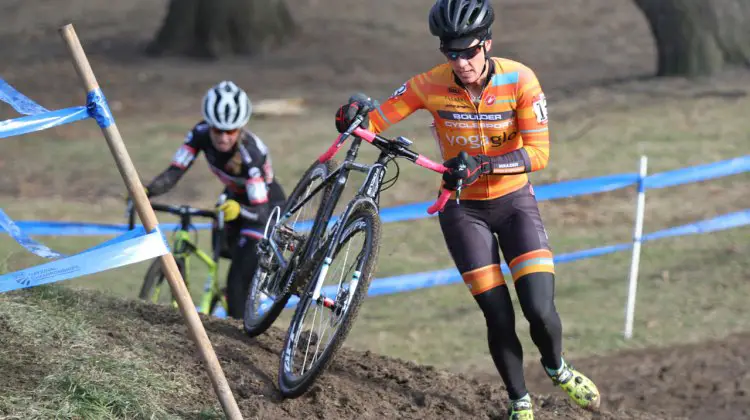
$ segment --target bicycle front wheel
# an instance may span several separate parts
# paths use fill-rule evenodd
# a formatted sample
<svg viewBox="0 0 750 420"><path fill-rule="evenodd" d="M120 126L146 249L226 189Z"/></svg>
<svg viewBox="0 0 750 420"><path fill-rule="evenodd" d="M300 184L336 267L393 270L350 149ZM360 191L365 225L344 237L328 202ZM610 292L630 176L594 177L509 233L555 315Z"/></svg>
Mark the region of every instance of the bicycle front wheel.
<svg viewBox="0 0 750 420"><path fill-rule="evenodd" d="M162 293L162 289L165 283L166 276L162 266L160 258L155 258L151 265L149 267L146 274L139 294L139 298L154 303L158 303L164 299L160 299ZM184 280L185 272L185 262L183 258L175 258L180 273ZM171 291L169 295L171 297Z"/></svg>
<svg viewBox="0 0 750 420"><path fill-rule="evenodd" d="M285 397L294 398L303 394L330 363L336 350L343 344L367 292L378 258L381 233L381 223L376 209L370 206L355 210L342 226L342 233L334 251L333 258L318 262L314 277L300 298L287 334L281 356L279 375L279 389ZM313 299L316 287L320 287L320 297Z"/></svg>
<svg viewBox="0 0 750 420"><path fill-rule="evenodd" d="M273 234L274 240L281 249L283 257L289 261L290 266L288 270L282 270L277 261L275 253L266 245L264 250L259 247L258 259L259 263L250 282L243 319L245 332L252 338L266 331L278 317L291 296L290 285L291 275L297 265L298 256L305 245L307 237L297 225L314 219L320 206L331 193L332 184L328 184L315 198L309 201L295 213L283 227L279 227ZM289 195L282 211L282 216L309 195L336 167L335 162L329 161L325 163L316 162L312 164Z"/></svg>

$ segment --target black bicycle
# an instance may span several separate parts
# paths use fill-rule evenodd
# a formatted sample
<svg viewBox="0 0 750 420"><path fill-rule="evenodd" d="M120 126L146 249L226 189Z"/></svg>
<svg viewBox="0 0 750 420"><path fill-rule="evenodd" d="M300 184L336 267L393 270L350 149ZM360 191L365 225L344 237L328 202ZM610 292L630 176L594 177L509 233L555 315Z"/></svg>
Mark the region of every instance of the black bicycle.
<svg viewBox="0 0 750 420"><path fill-rule="evenodd" d="M304 393L331 361L333 355L346 338L368 289L377 262L381 235L381 221L379 215L379 194L394 184L398 177L398 163L396 176L384 182L387 165L400 157L442 174L447 168L409 149L412 142L404 137L389 139L358 127L368 109L364 106L347 131L341 134L326 152L307 170L291 193L283 209L275 208L267 223L263 238L258 243L259 264L250 285L244 319L244 329L249 336L256 336L264 332L274 322L293 295L299 298L287 333L280 360L279 387L283 396L293 398ZM337 218L332 216L352 170L367 173L366 179L355 196ZM355 162L363 139L382 151L375 163L370 165ZM353 133L353 139L343 163L338 167L331 160ZM442 209L452 191L442 190L439 200L427 210L431 214ZM302 216L314 214L314 218Z"/></svg>

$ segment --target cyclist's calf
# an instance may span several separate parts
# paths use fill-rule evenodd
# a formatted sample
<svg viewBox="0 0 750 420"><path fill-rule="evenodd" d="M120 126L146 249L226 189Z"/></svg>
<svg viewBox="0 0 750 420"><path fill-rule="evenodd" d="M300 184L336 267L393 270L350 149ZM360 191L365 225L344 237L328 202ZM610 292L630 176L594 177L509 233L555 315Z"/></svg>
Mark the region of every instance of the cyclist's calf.
<svg viewBox="0 0 750 420"><path fill-rule="evenodd" d="M547 272L534 272L517 279L515 285L522 311L530 326L530 334L533 341L538 348L542 356L542 363L547 367L555 369L560 367L561 357L562 326L560 318L554 303L554 274Z"/></svg>
<svg viewBox="0 0 750 420"><path fill-rule="evenodd" d="M486 321L489 350L498 371L506 385L509 395L513 399L517 399L527 394L523 371L523 350L515 329L515 316L508 287L504 284L485 291L474 296L484 315Z"/></svg>

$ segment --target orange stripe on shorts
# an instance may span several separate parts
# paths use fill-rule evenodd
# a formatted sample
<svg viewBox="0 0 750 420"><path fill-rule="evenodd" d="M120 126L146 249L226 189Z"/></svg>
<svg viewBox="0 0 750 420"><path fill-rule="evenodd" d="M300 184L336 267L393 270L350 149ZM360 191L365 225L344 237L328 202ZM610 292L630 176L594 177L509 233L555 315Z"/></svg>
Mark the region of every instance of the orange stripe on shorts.
<svg viewBox="0 0 750 420"><path fill-rule="evenodd" d="M505 283L501 269L499 264L493 264L463 273L462 276L465 283L472 295L477 295L498 286L504 285Z"/></svg>
<svg viewBox="0 0 750 420"><path fill-rule="evenodd" d="M509 265L514 282L524 276L532 273L541 272L555 273L554 266L553 255L551 251L544 249L532 251L514 258Z"/></svg>

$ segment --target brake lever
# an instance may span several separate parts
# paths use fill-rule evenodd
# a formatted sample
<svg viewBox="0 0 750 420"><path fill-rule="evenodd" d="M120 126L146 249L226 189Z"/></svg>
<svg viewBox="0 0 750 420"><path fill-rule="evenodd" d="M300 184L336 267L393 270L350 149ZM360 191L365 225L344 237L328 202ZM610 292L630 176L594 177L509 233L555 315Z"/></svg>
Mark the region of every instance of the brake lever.
<svg viewBox="0 0 750 420"><path fill-rule="evenodd" d="M350 97L350 103L358 103L360 106L354 120L345 133L344 138L348 137L363 121L366 115L380 106L379 102L361 93L357 93Z"/></svg>
<svg viewBox="0 0 750 420"><path fill-rule="evenodd" d="M459 179L457 182L456 187L456 205L460 204L460 196L463 184L463 179ZM466 170L466 166L463 162L458 165L457 170L458 171L462 171Z"/></svg>
<svg viewBox="0 0 750 420"><path fill-rule="evenodd" d="M356 128L362 123L364 119L364 115L359 114L361 115L357 115L348 128L340 136L337 145L339 146L344 143Z"/></svg>

